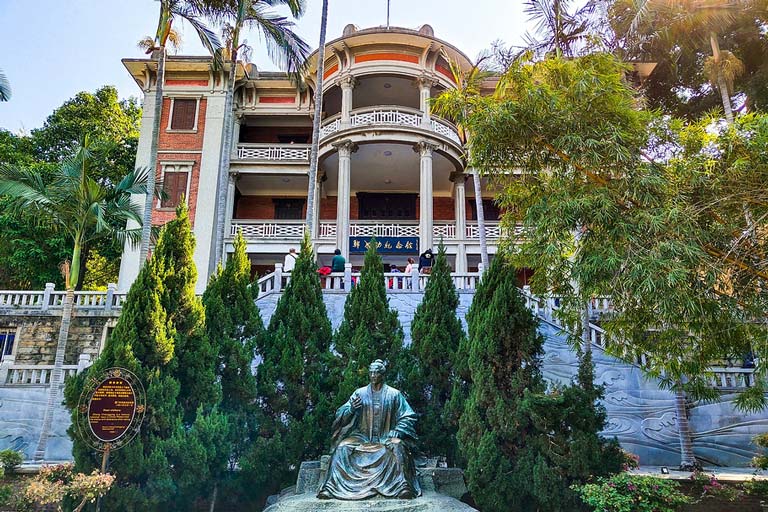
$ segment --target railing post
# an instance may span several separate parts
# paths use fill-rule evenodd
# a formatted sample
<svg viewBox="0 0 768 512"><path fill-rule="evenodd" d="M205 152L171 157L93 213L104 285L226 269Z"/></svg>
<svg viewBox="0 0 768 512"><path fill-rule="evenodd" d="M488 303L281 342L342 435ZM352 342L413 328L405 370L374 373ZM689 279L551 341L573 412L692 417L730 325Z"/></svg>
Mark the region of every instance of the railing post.
<svg viewBox="0 0 768 512"><path fill-rule="evenodd" d="M91 366L91 358L90 354L85 353L81 353L78 358L77 371L78 374L82 373L86 369Z"/></svg>
<svg viewBox="0 0 768 512"><path fill-rule="evenodd" d="M51 295L55 287L55 283L46 283L43 297L41 307L42 311L47 311L51 302Z"/></svg>
<svg viewBox="0 0 768 512"><path fill-rule="evenodd" d="M275 272L274 270L275 285L273 289L278 292L282 292L282 285L283 263L275 263Z"/></svg>
<svg viewBox="0 0 768 512"><path fill-rule="evenodd" d="M6 384L8 380L8 376L12 366L15 364L15 356L11 355L7 355L0 364L0 386Z"/></svg>
<svg viewBox="0 0 768 512"><path fill-rule="evenodd" d="M344 288L347 292L351 291L351 286L352 282L351 278L352 268L352 263L345 263L344 269L343 284Z"/></svg>
<svg viewBox="0 0 768 512"><path fill-rule="evenodd" d="M105 306L105 311L112 311L114 296L117 287L116 283L108 283Z"/></svg>
<svg viewBox="0 0 768 512"><path fill-rule="evenodd" d="M413 267L411 273L411 288L414 292L419 290L419 271L417 267Z"/></svg>

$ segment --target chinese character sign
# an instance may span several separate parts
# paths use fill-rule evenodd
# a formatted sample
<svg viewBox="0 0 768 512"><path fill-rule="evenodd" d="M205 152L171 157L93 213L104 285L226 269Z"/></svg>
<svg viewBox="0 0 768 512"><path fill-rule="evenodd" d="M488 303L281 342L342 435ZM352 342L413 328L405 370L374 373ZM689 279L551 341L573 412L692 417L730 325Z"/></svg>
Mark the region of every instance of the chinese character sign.
<svg viewBox="0 0 768 512"><path fill-rule="evenodd" d="M419 241L418 237L377 237L377 251L381 254L418 254ZM350 253L354 254L359 253L365 253L373 237L350 237Z"/></svg>

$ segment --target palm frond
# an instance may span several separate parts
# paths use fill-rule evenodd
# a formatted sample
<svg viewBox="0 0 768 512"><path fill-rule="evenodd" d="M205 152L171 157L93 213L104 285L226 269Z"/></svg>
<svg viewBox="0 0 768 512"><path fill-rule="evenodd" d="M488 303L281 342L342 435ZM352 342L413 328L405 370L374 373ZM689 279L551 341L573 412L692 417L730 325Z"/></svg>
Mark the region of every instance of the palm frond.
<svg viewBox="0 0 768 512"><path fill-rule="evenodd" d="M222 47L221 42L215 32L205 25L200 19L197 11L187 4L177 6L171 14L181 17L191 25L197 34L201 43L214 58L219 55Z"/></svg>
<svg viewBox="0 0 768 512"><path fill-rule="evenodd" d="M246 22L250 27L258 29L261 33L269 56L276 64L292 76L296 77L307 67L307 58L311 50L308 44L293 31L294 23L286 17L277 15L266 9L264 5L255 4L248 14Z"/></svg>
<svg viewBox="0 0 768 512"><path fill-rule="evenodd" d="M10 83L5 75L0 68L0 101L6 102L10 100L12 93Z"/></svg>

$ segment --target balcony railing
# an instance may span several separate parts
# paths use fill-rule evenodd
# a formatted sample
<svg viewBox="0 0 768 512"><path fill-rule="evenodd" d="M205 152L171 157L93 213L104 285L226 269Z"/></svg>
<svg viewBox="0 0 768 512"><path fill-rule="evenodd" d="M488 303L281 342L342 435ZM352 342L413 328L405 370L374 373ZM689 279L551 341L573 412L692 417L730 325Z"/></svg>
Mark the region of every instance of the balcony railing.
<svg viewBox="0 0 768 512"><path fill-rule="evenodd" d="M262 161L292 162L301 163L308 163L310 154L310 145L304 144L267 144L241 143L237 145L237 160Z"/></svg>
<svg viewBox="0 0 768 512"><path fill-rule="evenodd" d="M453 141L457 144L461 144L457 129L450 123L438 118L432 117L427 126L423 125L423 113L419 110L395 106L381 106L352 110L350 118L350 128L369 126L397 126L411 128L425 128ZM328 119L321 127L320 138L322 139L342 129L340 114Z"/></svg>
<svg viewBox="0 0 768 512"><path fill-rule="evenodd" d="M238 229L242 229L243 236L248 239L272 239L299 238L303 237L306 226L303 222L297 220L285 221L265 219L266 220L232 220L230 236L235 236ZM349 236L404 237L419 237L419 227L416 221L400 221L396 223L377 221L351 221L350 226ZM436 241L441 239L446 241L459 240L455 221L435 221L433 228L433 237ZM319 239L335 239L338 227L335 221L320 221L317 235ZM503 231L498 222L487 222L486 227L486 239L496 241L501 238ZM479 240L479 229L476 222L468 222L466 227L464 240ZM522 236L522 227L518 226L514 231L515 236ZM35 297L17 297L21 301L34 301ZM0 294L0 305L3 298Z"/></svg>
<svg viewBox="0 0 768 512"><path fill-rule="evenodd" d="M49 283L43 291L0 291L0 312L9 312L25 310L37 311L62 311L66 291L55 291L53 284ZM116 285L110 284L107 291L74 291L74 308L79 309L111 311L121 309L128 293L116 291Z"/></svg>
<svg viewBox="0 0 768 512"><path fill-rule="evenodd" d="M299 239L303 237L306 227L304 223L300 221L258 220L236 220L231 222L231 235L234 236L238 230L242 230L243 236L247 239Z"/></svg>

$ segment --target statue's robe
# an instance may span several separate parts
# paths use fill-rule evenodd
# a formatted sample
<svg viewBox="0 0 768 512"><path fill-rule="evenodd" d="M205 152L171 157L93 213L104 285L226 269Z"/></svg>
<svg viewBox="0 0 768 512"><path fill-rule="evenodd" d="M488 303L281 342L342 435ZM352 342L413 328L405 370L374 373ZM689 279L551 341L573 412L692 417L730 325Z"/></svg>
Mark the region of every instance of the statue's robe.
<svg viewBox="0 0 768 512"><path fill-rule="evenodd" d="M412 448L417 436L415 431L416 415L400 391L385 384L379 392L374 392L370 385L354 391L362 400L362 406L356 411L352 406L352 398L338 409L333 427L333 443L335 447L326 479L321 489L337 499L358 500L378 495L386 497L396 497L405 491L410 491L414 497L421 494L412 454Z"/></svg>

